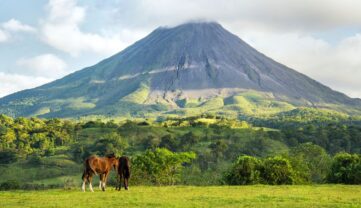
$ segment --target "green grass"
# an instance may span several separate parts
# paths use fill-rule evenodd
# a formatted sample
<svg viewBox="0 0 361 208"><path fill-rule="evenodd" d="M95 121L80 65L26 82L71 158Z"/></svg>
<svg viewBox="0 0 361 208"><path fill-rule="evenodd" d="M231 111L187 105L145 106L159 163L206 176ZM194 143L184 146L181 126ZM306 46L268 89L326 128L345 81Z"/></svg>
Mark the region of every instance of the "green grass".
<svg viewBox="0 0 361 208"><path fill-rule="evenodd" d="M252 91L247 91L234 96L230 97L225 100L226 105L224 110L237 111L243 114L247 115L258 116L262 116L271 115L277 113L291 110L295 108L294 106L288 103L277 100L272 94L268 93Z"/></svg>
<svg viewBox="0 0 361 208"><path fill-rule="evenodd" d="M361 186L330 185L308 186L264 186L222 186L200 187L185 186L163 187L130 187L129 191L116 191L110 188L105 192L101 192L96 188L94 193L89 192L83 193L78 190L57 190L35 191L14 191L0 192L0 207L87 207L290 207L294 208L303 207L361 207Z"/></svg>
<svg viewBox="0 0 361 208"><path fill-rule="evenodd" d="M200 106L199 109L204 111L213 109L217 109L222 107L224 106L224 102L222 98L220 97L215 97L217 98L213 98L207 101Z"/></svg>
<svg viewBox="0 0 361 208"><path fill-rule="evenodd" d="M140 104L143 104L146 100L148 96L149 92L149 86L148 86L145 84L141 84L139 88L133 92L129 94L121 99L123 101Z"/></svg>

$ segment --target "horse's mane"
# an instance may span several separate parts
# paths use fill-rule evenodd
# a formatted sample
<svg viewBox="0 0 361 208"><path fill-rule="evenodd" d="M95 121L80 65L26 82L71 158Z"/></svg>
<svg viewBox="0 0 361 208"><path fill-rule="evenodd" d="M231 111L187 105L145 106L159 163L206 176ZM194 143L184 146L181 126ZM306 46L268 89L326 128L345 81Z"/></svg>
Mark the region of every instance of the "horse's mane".
<svg viewBox="0 0 361 208"><path fill-rule="evenodd" d="M113 153L106 155L107 158L116 158L116 155Z"/></svg>

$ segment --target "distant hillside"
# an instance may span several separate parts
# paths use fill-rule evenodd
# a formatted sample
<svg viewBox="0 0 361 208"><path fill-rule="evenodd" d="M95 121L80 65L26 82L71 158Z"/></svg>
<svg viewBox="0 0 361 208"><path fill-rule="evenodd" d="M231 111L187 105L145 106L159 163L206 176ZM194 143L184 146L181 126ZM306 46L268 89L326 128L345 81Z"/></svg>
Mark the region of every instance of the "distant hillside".
<svg viewBox="0 0 361 208"><path fill-rule="evenodd" d="M226 30L220 25L216 23L188 23L172 28L159 28L144 38L117 54L93 66L83 69L58 80L36 88L19 92L0 99L0 112L13 116L72 117L96 115L107 116L137 116L142 117L174 114L179 115L189 115L207 112L253 115L273 114L294 109L303 106L332 109L350 114L361 113L361 99L352 99L323 85L316 81L271 59L260 53L236 36Z"/></svg>

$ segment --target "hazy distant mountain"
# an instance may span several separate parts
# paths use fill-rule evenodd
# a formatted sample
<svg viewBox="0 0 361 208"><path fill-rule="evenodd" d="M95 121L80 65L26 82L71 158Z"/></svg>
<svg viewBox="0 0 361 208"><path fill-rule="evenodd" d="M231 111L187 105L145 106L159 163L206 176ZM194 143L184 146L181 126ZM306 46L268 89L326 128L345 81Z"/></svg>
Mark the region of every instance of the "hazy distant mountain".
<svg viewBox="0 0 361 208"><path fill-rule="evenodd" d="M40 115L46 117L69 117L89 115L145 115L151 113L164 112L170 114L189 109L198 110L236 111L240 113L250 110L254 112L259 107L268 108L277 108L289 110L296 106L324 107L349 112L353 109L360 109L361 103L360 99L352 99L341 93L334 91L328 87L267 57L216 23L188 23L172 28L160 27L144 38L117 54L93 66L81 70L48 84L32 89L19 92L0 99L0 113L5 113L15 116L23 116Z"/></svg>

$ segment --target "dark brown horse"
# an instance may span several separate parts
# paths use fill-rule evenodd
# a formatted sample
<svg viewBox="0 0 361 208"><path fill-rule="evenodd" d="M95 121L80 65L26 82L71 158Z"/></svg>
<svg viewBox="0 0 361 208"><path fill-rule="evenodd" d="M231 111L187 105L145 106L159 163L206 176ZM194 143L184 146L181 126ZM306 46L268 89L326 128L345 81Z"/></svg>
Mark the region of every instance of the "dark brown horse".
<svg viewBox="0 0 361 208"><path fill-rule="evenodd" d="M116 171L117 171L118 165L118 158L116 158L114 154L104 157L91 156L85 160L84 167L84 171L82 177L83 182L82 186L82 190L85 191L85 186L87 181L89 184L89 188L93 193L92 182L92 178L94 174L99 176L100 177L99 186L104 192L106 190L105 189L107 178L113 166Z"/></svg>
<svg viewBox="0 0 361 208"><path fill-rule="evenodd" d="M120 190L121 189L121 185L122 179L124 180L124 184L125 190L128 190L128 183L130 176L130 161L128 157L124 156L123 156L119 158L118 167L118 187L116 187L116 190Z"/></svg>

